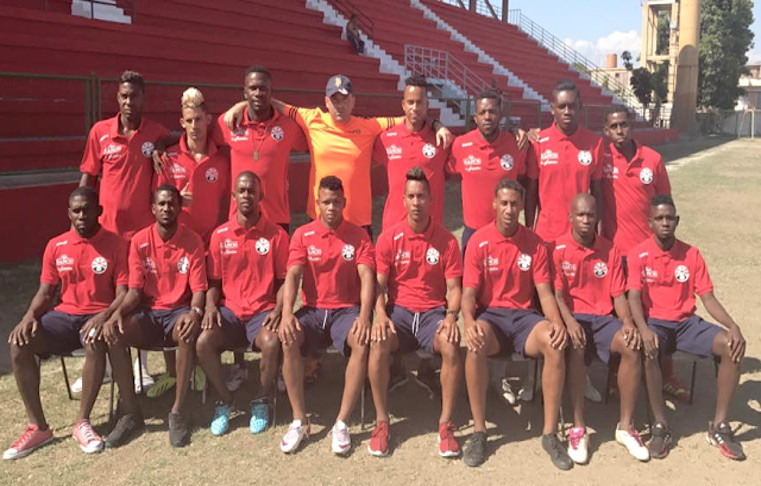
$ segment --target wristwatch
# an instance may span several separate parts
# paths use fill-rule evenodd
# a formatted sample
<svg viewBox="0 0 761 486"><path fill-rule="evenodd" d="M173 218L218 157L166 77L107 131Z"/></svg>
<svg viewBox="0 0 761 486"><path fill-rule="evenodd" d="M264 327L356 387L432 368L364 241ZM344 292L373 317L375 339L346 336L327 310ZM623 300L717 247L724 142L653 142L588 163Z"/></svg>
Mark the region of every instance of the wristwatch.
<svg viewBox="0 0 761 486"><path fill-rule="evenodd" d="M196 306L192 306L190 309L191 312L195 312L198 317L200 318L203 316L203 312L200 308Z"/></svg>

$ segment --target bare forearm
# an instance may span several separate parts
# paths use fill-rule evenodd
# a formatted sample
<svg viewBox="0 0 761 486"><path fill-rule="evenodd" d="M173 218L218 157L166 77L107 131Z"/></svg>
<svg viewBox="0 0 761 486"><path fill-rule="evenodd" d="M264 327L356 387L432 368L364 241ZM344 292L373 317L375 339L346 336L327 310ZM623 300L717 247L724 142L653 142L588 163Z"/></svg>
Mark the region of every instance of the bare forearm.
<svg viewBox="0 0 761 486"><path fill-rule="evenodd" d="M447 314L454 314L455 318L460 311L462 300L462 294L463 294L461 286L457 285L448 289L447 298Z"/></svg>
<svg viewBox="0 0 761 486"><path fill-rule="evenodd" d="M191 300L191 308L197 308L202 311L200 317L202 316L205 305L206 295L206 291L198 291L193 293Z"/></svg>
<svg viewBox="0 0 761 486"><path fill-rule="evenodd" d="M365 319L369 320L371 316L375 294L375 278L372 270L366 269L364 271L360 271L360 279L361 283L360 296L360 306L359 315L360 319Z"/></svg>
<svg viewBox="0 0 761 486"><path fill-rule="evenodd" d="M206 306L211 307L216 307L220 299L221 294L220 287L213 282L206 293Z"/></svg>
<svg viewBox="0 0 761 486"><path fill-rule="evenodd" d="M109 319L113 314L122 304L128 292L126 285L120 285L116 287L115 298L105 312L105 320Z"/></svg>
<svg viewBox="0 0 761 486"><path fill-rule="evenodd" d="M87 173L82 173L80 179L79 183L79 187L94 187L97 179L97 177Z"/></svg>
<svg viewBox="0 0 761 486"><path fill-rule="evenodd" d="M301 277L301 273L294 268L289 271L286 276L285 282L283 286L283 295L282 299L283 305L283 315L291 315L293 312L293 308L295 304L298 285L298 283Z"/></svg>
<svg viewBox="0 0 761 486"><path fill-rule="evenodd" d="M130 314L133 310L137 308L141 300L142 296L142 291L137 289L131 288L127 292L120 306L117 308L116 312L118 312L123 316Z"/></svg>
<svg viewBox="0 0 761 486"><path fill-rule="evenodd" d="M624 294L614 297L613 301L616 314L621 321L625 324L634 325L628 302Z"/></svg>
<svg viewBox="0 0 761 486"><path fill-rule="evenodd" d="M538 182L534 179L526 178L526 200L524 214L526 228L533 229L535 223L537 204L537 198Z"/></svg>
<svg viewBox="0 0 761 486"><path fill-rule="evenodd" d="M25 314L26 315L37 319L49 310L54 296L54 288L49 289L40 289L34 296Z"/></svg>
<svg viewBox="0 0 761 486"><path fill-rule="evenodd" d="M462 296L461 301L461 310L464 320L469 321L474 321L476 314L476 302L475 293L474 289L465 289Z"/></svg>
<svg viewBox="0 0 761 486"><path fill-rule="evenodd" d="M641 302L641 295L639 291L630 291L629 293L628 300L632 318L636 326L641 330L647 329L647 323L644 315L644 311Z"/></svg>
<svg viewBox="0 0 761 486"><path fill-rule="evenodd" d="M737 325L716 297L712 293L710 297L703 297L702 300L705 307L709 314L719 323L730 329L737 326Z"/></svg>
<svg viewBox="0 0 761 486"><path fill-rule="evenodd" d="M556 289L555 296L556 304L563 321L567 323L574 319L573 315L567 305L562 291Z"/></svg>

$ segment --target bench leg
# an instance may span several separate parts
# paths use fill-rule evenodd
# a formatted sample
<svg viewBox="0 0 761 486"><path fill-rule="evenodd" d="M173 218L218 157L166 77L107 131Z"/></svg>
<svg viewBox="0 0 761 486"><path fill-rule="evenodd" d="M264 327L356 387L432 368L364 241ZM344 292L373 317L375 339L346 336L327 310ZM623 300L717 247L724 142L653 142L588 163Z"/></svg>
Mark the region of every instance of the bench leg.
<svg viewBox="0 0 761 486"><path fill-rule="evenodd" d="M696 371L697 361L693 361L691 367L691 380L689 396L689 405L693 404L694 393L696 378Z"/></svg>
<svg viewBox="0 0 761 486"><path fill-rule="evenodd" d="M64 357L60 355L60 360L65 383L68 396L69 400L74 400L74 398L71 390L70 383L68 376L67 369Z"/></svg>

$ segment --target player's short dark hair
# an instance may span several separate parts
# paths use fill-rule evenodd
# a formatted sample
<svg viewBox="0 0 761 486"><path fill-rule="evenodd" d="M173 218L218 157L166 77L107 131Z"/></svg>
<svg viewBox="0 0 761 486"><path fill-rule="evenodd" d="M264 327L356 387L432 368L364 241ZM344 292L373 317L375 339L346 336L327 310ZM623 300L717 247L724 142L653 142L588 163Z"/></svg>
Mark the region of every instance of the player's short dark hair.
<svg viewBox="0 0 761 486"><path fill-rule="evenodd" d="M619 104L615 104L606 111L605 118L605 123L608 124L608 119L611 115L615 114L624 113L628 120L631 116L631 112L626 106Z"/></svg>
<svg viewBox="0 0 761 486"><path fill-rule="evenodd" d="M331 175L321 178L319 185L319 189L324 189L335 192L339 191L344 192L343 184L340 178Z"/></svg>
<svg viewBox="0 0 761 486"><path fill-rule="evenodd" d="M146 91L145 90L145 83L143 78L141 74L135 71L130 70L126 70L119 76L119 84L127 83L131 84L142 92Z"/></svg>
<svg viewBox="0 0 761 486"><path fill-rule="evenodd" d="M556 101L557 96L560 92L567 91L571 91L575 93L577 101L577 104L581 105L581 95L579 90L575 83L569 79L563 79L558 81L552 91L552 102Z"/></svg>
<svg viewBox="0 0 761 486"><path fill-rule="evenodd" d="M157 197L159 193L164 192L168 192L172 193L178 203L181 203L182 198L179 190L175 186L168 184L161 184L153 193L153 197L152 201L155 202Z"/></svg>
<svg viewBox="0 0 761 486"><path fill-rule="evenodd" d="M495 100L500 107L502 106L503 96L502 92L495 88L489 88L479 93L475 100L478 101L484 99L488 99Z"/></svg>
<svg viewBox="0 0 761 486"><path fill-rule="evenodd" d="M425 186L428 193L430 194L430 183L423 170L420 166L413 166L406 174L406 182L413 181L421 182Z"/></svg>
<svg viewBox="0 0 761 486"><path fill-rule="evenodd" d="M235 179L235 183L236 182L244 177L249 177L257 181L261 189L262 183L261 178L255 173L251 171L243 171L237 175Z"/></svg>
<svg viewBox="0 0 761 486"><path fill-rule="evenodd" d="M270 71L266 67L262 65L253 65L248 67L245 74L244 80L248 78L251 74L261 74L267 77L272 82L272 75Z"/></svg>
<svg viewBox="0 0 761 486"><path fill-rule="evenodd" d="M91 202L95 202L97 204L99 199L98 192L94 188L87 186L83 186L75 189L71 192L69 198L69 202L73 200L76 197L81 197Z"/></svg>
<svg viewBox="0 0 761 486"><path fill-rule="evenodd" d="M517 181L512 179L506 178L502 178L496 186L494 192L495 198L497 197L498 193L502 190L506 189L513 190L519 193L522 199L525 195L525 189L523 185Z"/></svg>
<svg viewBox="0 0 761 486"><path fill-rule="evenodd" d="M419 74L415 74L405 79L405 87L413 86L414 87L420 87L426 89L429 87L428 81L423 75Z"/></svg>
<svg viewBox="0 0 761 486"><path fill-rule="evenodd" d="M656 207L662 205L666 205L670 206L676 210L676 207L673 199L670 195L664 194L657 194L651 198L650 203L650 207Z"/></svg>

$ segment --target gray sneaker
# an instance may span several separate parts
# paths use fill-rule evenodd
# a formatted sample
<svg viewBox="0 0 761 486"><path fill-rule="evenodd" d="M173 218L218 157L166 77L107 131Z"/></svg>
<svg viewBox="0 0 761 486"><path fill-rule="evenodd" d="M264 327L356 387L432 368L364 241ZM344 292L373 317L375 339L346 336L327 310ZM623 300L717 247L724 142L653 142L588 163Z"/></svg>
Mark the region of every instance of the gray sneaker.
<svg viewBox="0 0 761 486"><path fill-rule="evenodd" d="M190 441L190 434L187 423L184 416L181 412L171 412L168 416L169 439L171 447L183 447L188 445Z"/></svg>

